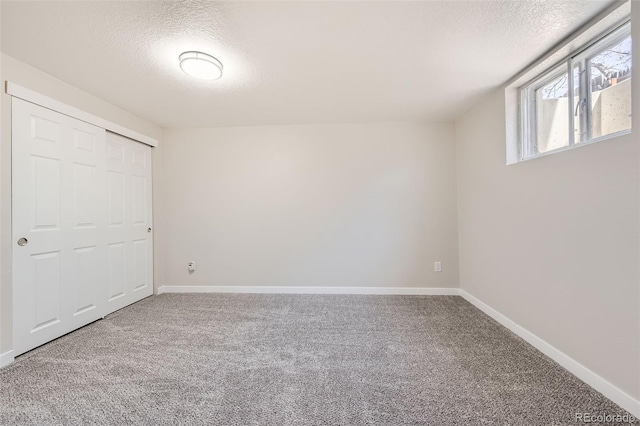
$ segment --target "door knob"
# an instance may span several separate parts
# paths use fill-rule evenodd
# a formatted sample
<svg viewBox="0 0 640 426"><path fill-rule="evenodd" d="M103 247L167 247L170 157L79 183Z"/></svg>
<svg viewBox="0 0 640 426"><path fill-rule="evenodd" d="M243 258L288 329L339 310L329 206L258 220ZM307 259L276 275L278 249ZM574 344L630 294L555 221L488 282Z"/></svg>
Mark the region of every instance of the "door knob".
<svg viewBox="0 0 640 426"><path fill-rule="evenodd" d="M28 243L28 239L23 237L18 240L17 243L20 246L26 246Z"/></svg>
<svg viewBox="0 0 640 426"><path fill-rule="evenodd" d="M151 233L152 229L150 226L147 230L148 233Z"/></svg>

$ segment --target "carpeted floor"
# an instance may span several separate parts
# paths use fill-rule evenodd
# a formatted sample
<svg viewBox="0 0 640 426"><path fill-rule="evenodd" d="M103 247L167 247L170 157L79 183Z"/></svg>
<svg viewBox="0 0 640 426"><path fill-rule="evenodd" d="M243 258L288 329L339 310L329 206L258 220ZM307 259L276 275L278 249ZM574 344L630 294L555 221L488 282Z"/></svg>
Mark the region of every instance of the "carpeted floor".
<svg viewBox="0 0 640 426"><path fill-rule="evenodd" d="M624 411L461 298L452 296L270 295L248 294L174 294L151 297L20 357L12 365L0 370L0 424L65 425L69 424L302 425L453 425L457 424L542 425L575 424L575 412L620 414Z"/></svg>

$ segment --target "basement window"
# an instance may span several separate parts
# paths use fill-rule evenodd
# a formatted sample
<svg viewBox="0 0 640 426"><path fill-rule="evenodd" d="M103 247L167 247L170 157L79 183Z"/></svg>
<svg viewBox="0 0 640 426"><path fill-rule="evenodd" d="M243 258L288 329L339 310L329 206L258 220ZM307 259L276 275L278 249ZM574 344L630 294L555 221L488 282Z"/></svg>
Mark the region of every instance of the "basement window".
<svg viewBox="0 0 640 426"><path fill-rule="evenodd" d="M605 34L590 41L578 51L571 52L567 58L534 78L519 88L519 161L525 160L629 133L631 128L631 73L632 63L630 23L626 22L609 29Z"/></svg>

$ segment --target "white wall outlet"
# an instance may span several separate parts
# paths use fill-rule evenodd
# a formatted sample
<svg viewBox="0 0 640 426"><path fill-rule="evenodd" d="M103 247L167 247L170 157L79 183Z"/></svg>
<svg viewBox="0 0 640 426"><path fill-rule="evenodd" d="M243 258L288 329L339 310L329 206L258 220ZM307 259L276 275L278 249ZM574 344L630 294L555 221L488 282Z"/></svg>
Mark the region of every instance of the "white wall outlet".
<svg viewBox="0 0 640 426"><path fill-rule="evenodd" d="M190 261L187 263L188 271L190 272L194 272L195 270L195 263L194 261Z"/></svg>
<svg viewBox="0 0 640 426"><path fill-rule="evenodd" d="M437 272L441 272L442 270L441 262L440 261L436 261L435 263L434 261L434 271Z"/></svg>

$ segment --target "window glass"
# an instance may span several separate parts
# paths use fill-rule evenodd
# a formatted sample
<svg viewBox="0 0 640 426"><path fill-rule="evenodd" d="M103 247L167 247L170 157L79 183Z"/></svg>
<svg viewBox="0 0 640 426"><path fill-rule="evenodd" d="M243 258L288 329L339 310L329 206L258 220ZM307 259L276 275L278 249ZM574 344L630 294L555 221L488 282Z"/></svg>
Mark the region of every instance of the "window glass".
<svg viewBox="0 0 640 426"><path fill-rule="evenodd" d="M535 90L536 120L536 145L538 153L542 153L569 145L569 131L568 74L564 73Z"/></svg>
<svg viewBox="0 0 640 426"><path fill-rule="evenodd" d="M631 128L631 37L628 36L594 55L587 59L591 80L588 87L591 118L591 138L597 138Z"/></svg>

